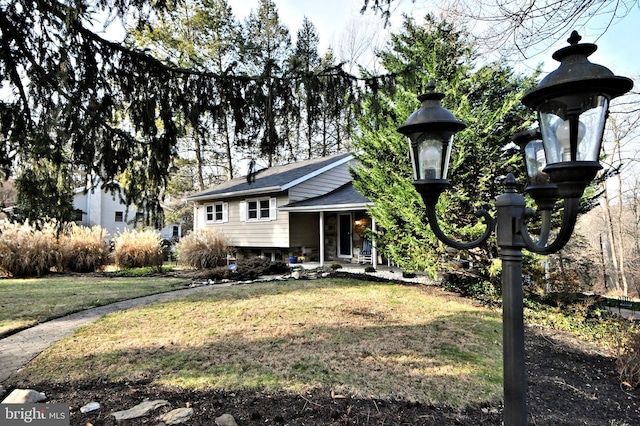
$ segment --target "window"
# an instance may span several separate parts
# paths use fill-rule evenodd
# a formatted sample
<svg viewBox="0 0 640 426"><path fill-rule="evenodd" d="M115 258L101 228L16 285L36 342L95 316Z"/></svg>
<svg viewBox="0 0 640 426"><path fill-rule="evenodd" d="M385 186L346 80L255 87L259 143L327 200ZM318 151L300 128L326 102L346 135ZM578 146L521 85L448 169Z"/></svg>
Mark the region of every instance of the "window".
<svg viewBox="0 0 640 426"><path fill-rule="evenodd" d="M78 222L82 222L84 212L80 209L75 209L72 214L73 216L73 221Z"/></svg>
<svg viewBox="0 0 640 426"><path fill-rule="evenodd" d="M241 214L242 219L248 221L271 221L276 219L276 198L266 198L264 199L251 199L241 204L241 211L244 210Z"/></svg>
<svg viewBox="0 0 640 426"><path fill-rule="evenodd" d="M116 211L115 214L115 222L123 222L124 218L124 212L120 211Z"/></svg>
<svg viewBox="0 0 640 426"><path fill-rule="evenodd" d="M214 204L205 206L205 218L207 222L223 223L228 221L228 203L218 203Z"/></svg>

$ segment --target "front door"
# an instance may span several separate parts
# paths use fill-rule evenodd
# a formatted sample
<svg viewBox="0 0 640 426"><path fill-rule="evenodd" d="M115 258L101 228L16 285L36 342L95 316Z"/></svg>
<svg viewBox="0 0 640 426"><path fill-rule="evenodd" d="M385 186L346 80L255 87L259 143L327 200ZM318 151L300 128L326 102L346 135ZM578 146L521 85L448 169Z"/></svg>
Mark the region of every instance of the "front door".
<svg viewBox="0 0 640 426"><path fill-rule="evenodd" d="M338 239L339 243L338 252L338 258L352 258L352 221L351 214L349 213L347 214L339 214L338 217Z"/></svg>

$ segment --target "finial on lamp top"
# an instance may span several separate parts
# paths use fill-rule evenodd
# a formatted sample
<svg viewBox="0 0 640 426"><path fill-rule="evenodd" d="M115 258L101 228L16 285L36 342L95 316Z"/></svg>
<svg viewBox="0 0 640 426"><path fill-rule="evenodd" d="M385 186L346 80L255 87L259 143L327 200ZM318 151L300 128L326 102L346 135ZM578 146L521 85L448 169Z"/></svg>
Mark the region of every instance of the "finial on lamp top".
<svg viewBox="0 0 640 426"><path fill-rule="evenodd" d="M582 39L582 38L576 30L573 30L571 34L569 39L567 39L567 42L571 45L575 45L579 43Z"/></svg>
<svg viewBox="0 0 640 426"><path fill-rule="evenodd" d="M420 102L431 101L439 101L444 98L445 95L442 93L436 92L436 84L435 80L430 80L427 85L426 89L426 93L422 94L417 97Z"/></svg>
<svg viewBox="0 0 640 426"><path fill-rule="evenodd" d="M435 92L436 86L436 84L435 80L430 80L428 83L426 88L428 93L429 92L431 93Z"/></svg>

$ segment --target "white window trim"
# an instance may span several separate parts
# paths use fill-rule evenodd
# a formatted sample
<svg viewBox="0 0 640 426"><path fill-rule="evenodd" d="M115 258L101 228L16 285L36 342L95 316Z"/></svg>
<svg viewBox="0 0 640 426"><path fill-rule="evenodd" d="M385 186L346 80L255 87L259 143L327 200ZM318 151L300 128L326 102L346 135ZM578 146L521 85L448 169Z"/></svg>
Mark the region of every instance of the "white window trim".
<svg viewBox="0 0 640 426"><path fill-rule="evenodd" d="M224 223L228 222L228 202L218 202L216 203L212 203L204 205L204 217L205 223ZM222 205L222 220L216 220L216 206ZM208 219L208 214L207 210L210 206L212 209L212 220Z"/></svg>
<svg viewBox="0 0 640 426"><path fill-rule="evenodd" d="M277 199L272 197L263 197L261 198L253 198L240 202L240 216L242 221L247 222L264 222L275 221L277 218ZM265 217L249 218L249 202L256 202L258 215L259 215L260 209L259 205L261 201L265 201L268 200L269 204L269 217Z"/></svg>

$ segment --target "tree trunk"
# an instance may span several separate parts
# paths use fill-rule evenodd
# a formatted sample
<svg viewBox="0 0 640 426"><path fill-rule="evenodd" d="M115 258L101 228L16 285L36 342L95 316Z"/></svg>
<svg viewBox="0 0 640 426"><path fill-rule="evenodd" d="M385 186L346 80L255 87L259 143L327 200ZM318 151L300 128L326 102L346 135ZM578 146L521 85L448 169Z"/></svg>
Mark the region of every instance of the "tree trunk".
<svg viewBox="0 0 640 426"><path fill-rule="evenodd" d="M198 130L194 128L194 136L195 150L196 160L197 176L199 190L205 190L204 177L204 169L202 151L202 147L200 141L200 136Z"/></svg>
<svg viewBox="0 0 640 426"><path fill-rule="evenodd" d="M620 290L621 286L619 281L618 264L617 246L615 242L614 233L614 227L611 216L608 194L607 194L606 189L603 193L603 198L602 205L605 218L605 224L607 231L607 235L609 243L610 257L612 264L612 281L616 290Z"/></svg>

